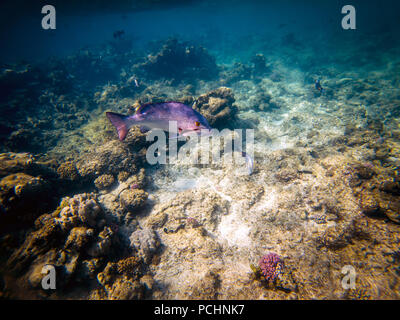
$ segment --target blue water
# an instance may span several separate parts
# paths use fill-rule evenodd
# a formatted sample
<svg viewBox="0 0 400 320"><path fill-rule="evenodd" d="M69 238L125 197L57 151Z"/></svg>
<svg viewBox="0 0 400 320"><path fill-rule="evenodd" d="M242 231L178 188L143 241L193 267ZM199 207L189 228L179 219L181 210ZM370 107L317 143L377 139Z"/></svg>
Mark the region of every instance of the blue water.
<svg viewBox="0 0 400 320"><path fill-rule="evenodd" d="M347 2L341 1L195 1L185 4L185 1L169 4L168 1L160 8L150 3L140 12L126 10L128 6L116 3L101 10L101 4L80 9L79 3L69 6L65 3L56 4L57 30L42 30L40 23L42 18L40 1L25 8L22 0L20 7L15 2L2 2L0 36L2 47L0 59L4 61L14 61L18 59L44 59L50 56L65 56L83 47L102 44L112 39L113 31L122 29L135 39L135 47L139 50L150 41L174 36L195 41L205 45L216 54L226 49L227 45L232 45L229 56L238 57L252 51L251 45L255 43L239 45L238 41L258 35L265 35L264 45L277 39L290 32L302 38L306 45L321 46L334 40L353 39L355 47L360 43L360 35L375 33L391 34L396 42L398 32L399 4L395 1L352 1L356 8L357 31L344 31L341 27L341 9ZM106 8L112 7L111 14Z"/></svg>

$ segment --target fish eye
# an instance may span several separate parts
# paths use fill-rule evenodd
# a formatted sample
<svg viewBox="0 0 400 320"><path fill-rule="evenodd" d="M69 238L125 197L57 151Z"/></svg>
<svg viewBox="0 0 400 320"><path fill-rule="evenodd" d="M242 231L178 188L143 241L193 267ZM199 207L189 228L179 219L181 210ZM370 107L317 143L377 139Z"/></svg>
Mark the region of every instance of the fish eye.
<svg viewBox="0 0 400 320"><path fill-rule="evenodd" d="M197 120L195 123L196 126L200 126L200 124Z"/></svg>

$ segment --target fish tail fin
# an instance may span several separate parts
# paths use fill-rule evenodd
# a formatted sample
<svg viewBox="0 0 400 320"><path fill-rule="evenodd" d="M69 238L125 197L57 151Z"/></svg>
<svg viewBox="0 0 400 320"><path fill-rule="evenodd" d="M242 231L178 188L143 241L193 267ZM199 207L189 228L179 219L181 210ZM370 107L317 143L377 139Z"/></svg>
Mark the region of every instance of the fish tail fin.
<svg viewBox="0 0 400 320"><path fill-rule="evenodd" d="M107 117L117 130L118 136L119 136L119 140L122 141L124 140L131 126L128 120L129 116L124 115L112 112L106 112Z"/></svg>

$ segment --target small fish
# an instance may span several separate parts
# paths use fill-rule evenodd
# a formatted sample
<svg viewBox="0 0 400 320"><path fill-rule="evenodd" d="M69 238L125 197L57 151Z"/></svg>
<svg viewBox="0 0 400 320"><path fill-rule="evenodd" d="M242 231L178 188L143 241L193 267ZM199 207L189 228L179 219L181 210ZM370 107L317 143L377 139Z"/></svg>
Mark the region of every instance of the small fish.
<svg viewBox="0 0 400 320"><path fill-rule="evenodd" d="M322 94L324 91L324 89L321 84L319 79L315 81L315 88L321 92Z"/></svg>
<svg viewBox="0 0 400 320"><path fill-rule="evenodd" d="M246 165L248 172L249 175L251 175L253 171L254 164L253 160L246 152L242 152L242 156L245 157L246 161Z"/></svg>
<svg viewBox="0 0 400 320"><path fill-rule="evenodd" d="M114 32L113 35L114 39L118 39L122 38L122 37L125 33L125 31L123 30L118 30Z"/></svg>
<svg viewBox="0 0 400 320"><path fill-rule="evenodd" d="M136 77L135 75L133 76L131 76L128 80L127 82L130 84L133 82L135 86L135 87L139 87L139 82Z"/></svg>
<svg viewBox="0 0 400 320"><path fill-rule="evenodd" d="M169 101L171 102L157 103L153 104L151 103L138 106L134 115L130 116L120 114L112 112L106 112L107 117L117 130L118 136L120 141L124 140L130 128L136 125L140 126L142 130L149 130L157 128L170 133L170 138L177 138L180 136L188 136L194 132L200 135L207 135L211 134L211 127L205 117L191 107L179 102ZM253 160L246 153L242 152L242 156L246 158L246 164L250 175L253 169ZM176 121L177 125L177 132L171 132L169 124L170 121Z"/></svg>

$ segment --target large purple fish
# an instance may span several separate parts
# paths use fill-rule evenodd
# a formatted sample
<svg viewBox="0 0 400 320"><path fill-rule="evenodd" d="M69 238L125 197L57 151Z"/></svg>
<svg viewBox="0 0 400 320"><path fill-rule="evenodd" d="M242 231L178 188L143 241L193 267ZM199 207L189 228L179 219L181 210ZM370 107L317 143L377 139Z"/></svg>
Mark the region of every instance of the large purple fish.
<svg viewBox="0 0 400 320"><path fill-rule="evenodd" d="M185 136L195 131L201 131L206 132L212 129L211 128L204 116L203 116L195 110L184 104L177 102L164 102L166 103L149 104L145 104L136 109L136 113L131 116L127 116L111 112L107 112L106 115L113 125L116 127L120 141L124 140L130 128L135 125L139 125L142 129L146 129L148 130L156 128L169 132L173 135L178 135ZM177 121L177 132L170 132L169 121Z"/></svg>
<svg viewBox="0 0 400 320"><path fill-rule="evenodd" d="M199 135L210 134L212 128L207 121L205 117L195 110L185 104L171 101L171 102L158 103L154 104L145 104L137 108L135 114L131 116L110 112L106 112L106 116L117 129L119 140L124 140L129 130L132 126L139 125L142 129L149 130L157 128L170 133L170 137L186 136L196 131ZM242 155L246 158L246 162L248 169L250 175L253 168L253 161L250 156L243 152ZM176 126L177 132L171 132L170 121L176 121L177 125Z"/></svg>

